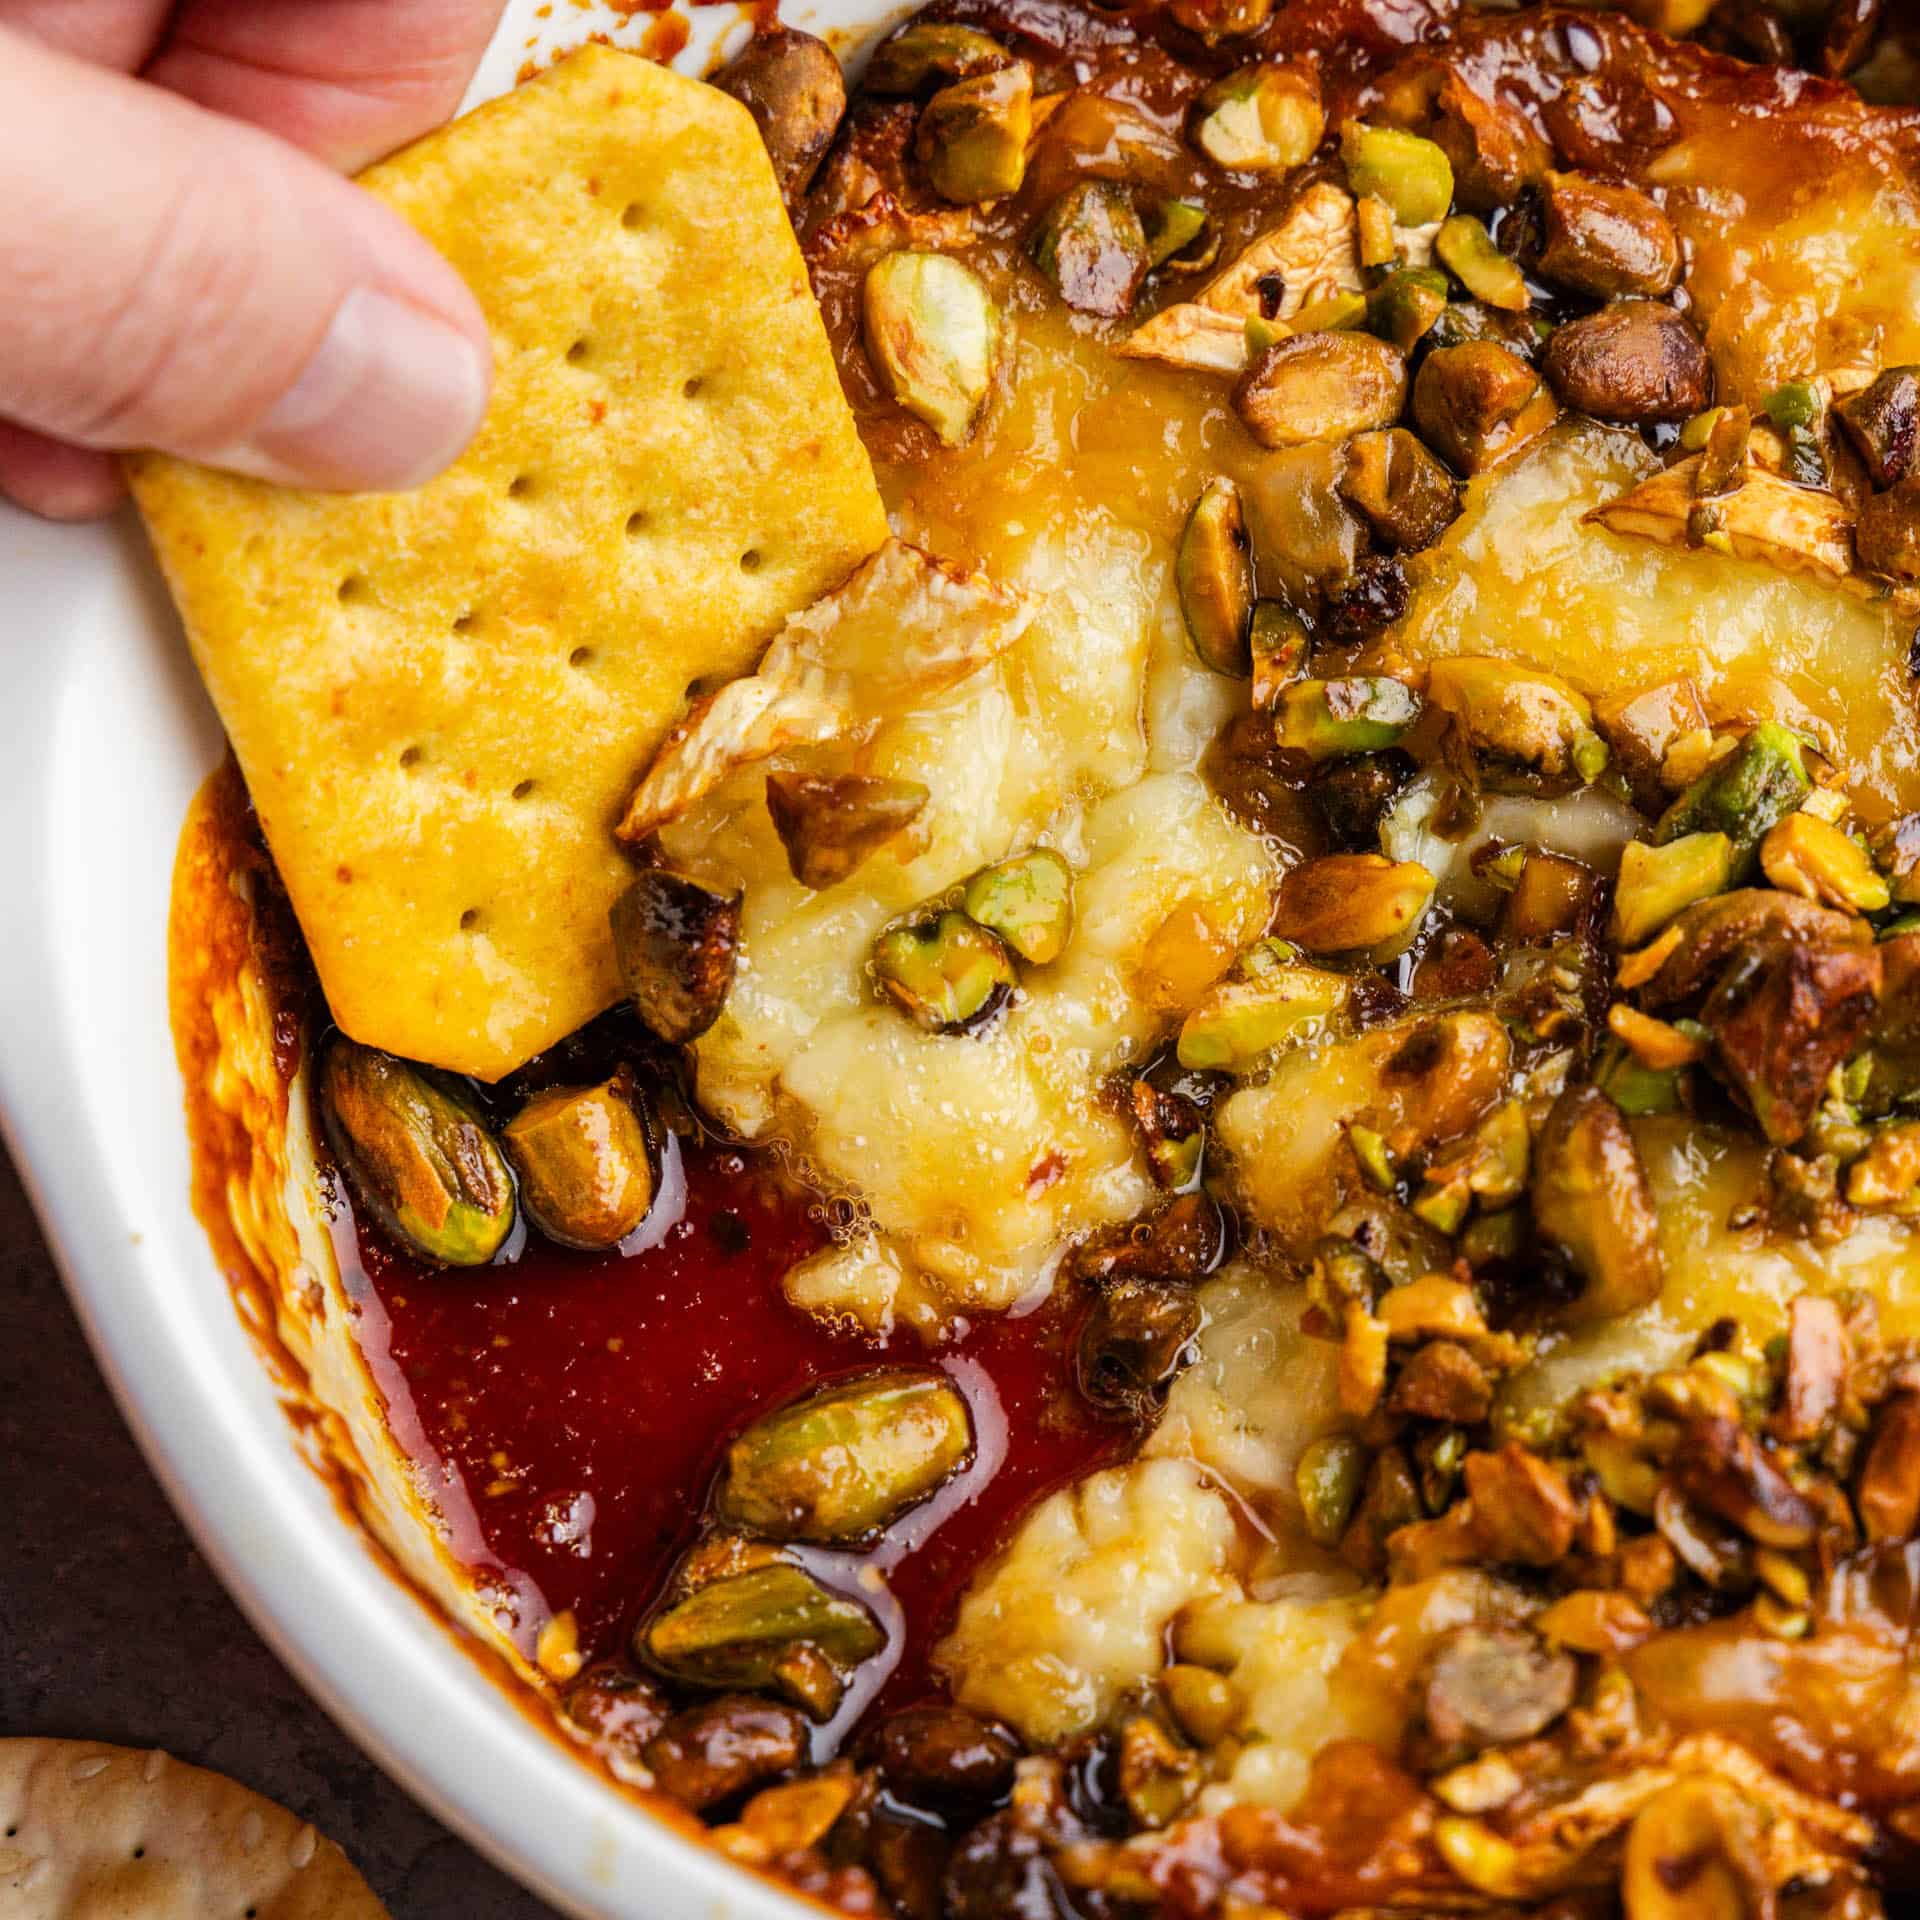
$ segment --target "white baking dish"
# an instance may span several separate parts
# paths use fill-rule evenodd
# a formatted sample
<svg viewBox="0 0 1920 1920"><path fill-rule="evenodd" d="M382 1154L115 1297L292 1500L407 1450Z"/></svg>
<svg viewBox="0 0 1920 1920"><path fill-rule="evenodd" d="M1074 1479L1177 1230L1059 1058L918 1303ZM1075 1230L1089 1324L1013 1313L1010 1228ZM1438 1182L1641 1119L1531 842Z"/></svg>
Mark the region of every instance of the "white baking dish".
<svg viewBox="0 0 1920 1920"><path fill-rule="evenodd" d="M288 1426L189 1205L189 1165L166 1000L166 913L175 843L191 797L220 754L221 740L132 517L98 528L54 528L0 506L0 645L5 685L0 728L0 1119L102 1366L168 1494L249 1618L345 1729L439 1817L557 1906L582 1916L750 1920L810 1911L649 1816L536 1727L424 1606L386 1572L291 1443ZM636 44L655 15L604 16L568 5L536 19L534 0L515 0L473 89L475 99L508 87L523 61L602 29ZM788 11L791 23L857 36L899 10L833 0ZM682 64L700 71L716 39L745 30L735 8L701 7Z"/></svg>

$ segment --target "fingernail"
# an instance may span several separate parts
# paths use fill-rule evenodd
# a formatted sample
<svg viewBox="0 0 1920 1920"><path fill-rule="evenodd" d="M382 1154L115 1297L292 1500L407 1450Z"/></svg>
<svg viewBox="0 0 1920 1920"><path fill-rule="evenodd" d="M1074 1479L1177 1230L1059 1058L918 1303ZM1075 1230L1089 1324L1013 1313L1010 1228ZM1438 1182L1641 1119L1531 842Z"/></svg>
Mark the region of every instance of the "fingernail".
<svg viewBox="0 0 1920 1920"><path fill-rule="evenodd" d="M490 369L466 334L418 307L375 289L354 290L340 304L319 346L297 378L248 439L210 462L281 483L333 490L396 491L419 485L440 471L462 451L480 424L487 403Z"/></svg>

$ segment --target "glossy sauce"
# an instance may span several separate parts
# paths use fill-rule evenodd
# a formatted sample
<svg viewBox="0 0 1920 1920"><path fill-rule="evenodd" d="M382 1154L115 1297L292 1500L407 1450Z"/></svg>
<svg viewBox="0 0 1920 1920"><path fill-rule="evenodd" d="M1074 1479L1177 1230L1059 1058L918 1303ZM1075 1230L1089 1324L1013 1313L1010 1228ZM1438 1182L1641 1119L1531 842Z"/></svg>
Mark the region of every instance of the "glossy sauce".
<svg viewBox="0 0 1920 1920"><path fill-rule="evenodd" d="M713 1143L682 1148L670 1146L660 1202L625 1254L581 1255L527 1237L514 1260L475 1272L434 1272L403 1257L341 1197L335 1233L349 1292L361 1302L356 1335L388 1403L389 1424L439 1504L455 1552L509 1596L527 1645L547 1615L571 1609L587 1660L617 1652L679 1552L695 1537L727 1439L753 1416L828 1378L890 1359L949 1367L974 1403L981 1459L957 1491L905 1517L871 1552L904 1621L861 1689L897 1706L930 1691L929 1655L967 1578L1036 1498L1121 1450L1125 1430L1094 1420L1068 1387L1068 1317L1061 1309L976 1323L933 1354L908 1330L883 1341L841 1333L787 1305L779 1286L785 1270L828 1239L817 1202L764 1157Z"/></svg>

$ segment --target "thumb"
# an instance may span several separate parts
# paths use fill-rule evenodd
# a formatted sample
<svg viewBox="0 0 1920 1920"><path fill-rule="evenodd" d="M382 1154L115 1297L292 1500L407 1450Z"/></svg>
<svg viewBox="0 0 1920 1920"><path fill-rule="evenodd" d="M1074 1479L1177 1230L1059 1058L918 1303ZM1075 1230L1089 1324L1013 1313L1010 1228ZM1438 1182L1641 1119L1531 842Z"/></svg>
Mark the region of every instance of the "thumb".
<svg viewBox="0 0 1920 1920"><path fill-rule="evenodd" d="M102 71L0 29L0 287L0 417L76 445L106 450L149 447L280 482L325 488L394 490L423 482L456 456L478 427L489 389L492 349L477 304L452 268L400 216L286 144L160 90Z"/></svg>

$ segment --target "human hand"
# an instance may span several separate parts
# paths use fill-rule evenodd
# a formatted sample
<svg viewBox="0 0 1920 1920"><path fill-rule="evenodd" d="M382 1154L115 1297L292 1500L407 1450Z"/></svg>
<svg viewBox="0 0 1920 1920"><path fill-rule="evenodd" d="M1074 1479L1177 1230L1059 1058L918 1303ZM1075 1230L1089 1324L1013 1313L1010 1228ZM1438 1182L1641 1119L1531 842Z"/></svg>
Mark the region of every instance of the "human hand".
<svg viewBox="0 0 1920 1920"><path fill-rule="evenodd" d="M114 449L150 447L281 482L328 488L400 489L430 478L466 445L485 411L491 351L480 311L459 277L404 220L342 178L452 114L501 10L492 0L0 0L0 494L57 519L107 511L121 494Z"/></svg>

